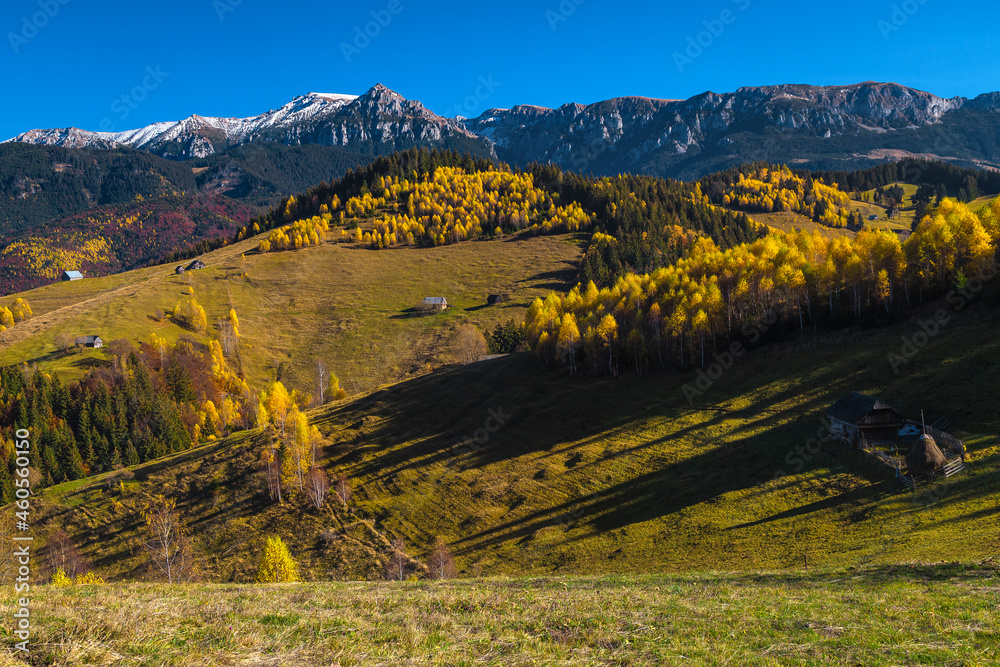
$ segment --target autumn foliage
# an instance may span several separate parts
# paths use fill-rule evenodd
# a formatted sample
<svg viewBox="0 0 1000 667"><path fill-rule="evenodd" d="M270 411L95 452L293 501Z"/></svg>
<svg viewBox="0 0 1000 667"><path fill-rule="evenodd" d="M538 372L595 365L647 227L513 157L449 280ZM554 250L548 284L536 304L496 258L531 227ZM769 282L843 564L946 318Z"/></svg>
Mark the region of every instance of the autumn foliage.
<svg viewBox="0 0 1000 667"><path fill-rule="evenodd" d="M554 294L534 302L526 315L525 338L533 350L545 359L574 369L584 359L593 371L617 373L622 361L633 365L640 374L651 362L683 368L704 362L716 342L747 330L766 312L784 313L801 328L821 317L857 319L881 309L888 313L916 303L925 292L940 292L960 276L986 275L991 269L997 249L1000 202L995 202L978 215L954 200L946 200L932 215L927 216L904 244L894 232L864 230L855 237L829 238L816 232L774 233L753 243L722 250L706 237L695 242L687 255L674 264L645 275L626 274L611 287L600 289L592 282L561 296Z"/></svg>
<svg viewBox="0 0 1000 667"><path fill-rule="evenodd" d="M415 245L443 245L481 237L490 237L529 229L536 232L576 231L590 226L594 219L576 203L558 204L558 196L536 187L532 175L492 169L468 173L460 167L441 167L422 180L383 178L380 197L367 193L346 201L345 210L349 218L372 217L380 214L372 231L363 233L362 241L375 248L387 248L398 244Z"/></svg>
<svg viewBox="0 0 1000 667"><path fill-rule="evenodd" d="M825 184L823 180L799 176L786 167L761 167L756 172L747 174L740 173L737 181L728 187L722 197L722 205L744 211L765 213L786 211L795 212L808 217L818 223L833 227L844 227L855 220L855 215L849 210L851 202L849 196L834 184Z"/></svg>
<svg viewBox="0 0 1000 667"><path fill-rule="evenodd" d="M280 537L275 536L267 538L264 550L260 560L256 581L260 583L289 583L299 581L297 566L286 545Z"/></svg>

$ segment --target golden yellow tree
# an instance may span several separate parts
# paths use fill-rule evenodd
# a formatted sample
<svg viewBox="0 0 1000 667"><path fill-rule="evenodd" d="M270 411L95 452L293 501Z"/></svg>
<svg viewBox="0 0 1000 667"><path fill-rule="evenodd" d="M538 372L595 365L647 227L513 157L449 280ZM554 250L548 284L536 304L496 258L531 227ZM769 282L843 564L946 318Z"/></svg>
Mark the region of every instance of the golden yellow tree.
<svg viewBox="0 0 1000 667"><path fill-rule="evenodd" d="M288 583L300 581L297 566L288 548L281 538L277 536L268 537L260 560L256 579L257 583Z"/></svg>

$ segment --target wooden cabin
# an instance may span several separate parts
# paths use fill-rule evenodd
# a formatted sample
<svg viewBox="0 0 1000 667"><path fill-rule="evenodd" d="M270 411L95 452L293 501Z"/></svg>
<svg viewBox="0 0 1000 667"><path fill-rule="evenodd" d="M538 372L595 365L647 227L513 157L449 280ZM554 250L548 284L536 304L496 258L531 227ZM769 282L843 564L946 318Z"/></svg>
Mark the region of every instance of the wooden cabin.
<svg viewBox="0 0 1000 667"><path fill-rule="evenodd" d="M445 297L425 297L422 302L423 309L437 311L444 311L447 307L447 302Z"/></svg>
<svg viewBox="0 0 1000 667"><path fill-rule="evenodd" d="M84 277L82 273L78 271L72 270L74 271L65 271L61 274L60 281L71 281L82 280Z"/></svg>
<svg viewBox="0 0 1000 667"><path fill-rule="evenodd" d="M102 339L96 335L91 335L89 336L83 336L77 337L75 342L77 346L81 347L100 348L104 345Z"/></svg>
<svg viewBox="0 0 1000 667"><path fill-rule="evenodd" d="M881 443L895 443L899 438L900 431L906 424L905 418L893 408L877 398L856 392L852 392L842 398L829 409L827 416L829 420L831 434L848 444L861 447Z"/></svg>
<svg viewBox="0 0 1000 667"><path fill-rule="evenodd" d="M195 260L188 264L185 268L186 271L191 271L195 270L204 269L206 265L200 260Z"/></svg>

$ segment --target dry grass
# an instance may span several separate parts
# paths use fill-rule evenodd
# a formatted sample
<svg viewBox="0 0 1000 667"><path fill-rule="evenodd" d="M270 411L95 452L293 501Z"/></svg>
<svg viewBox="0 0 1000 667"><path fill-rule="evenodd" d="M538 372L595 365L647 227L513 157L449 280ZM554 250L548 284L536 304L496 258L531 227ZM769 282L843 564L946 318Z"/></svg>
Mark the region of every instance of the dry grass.
<svg viewBox="0 0 1000 667"><path fill-rule="evenodd" d="M259 387L280 373L283 382L306 393L314 391L314 358L323 358L351 394L425 373L452 362L455 331L468 321L485 330L510 317L520 322L532 300L552 290L566 290L576 278L583 237L566 235L469 242L434 248L373 251L350 244L331 244L289 252L256 254L254 241L245 241L204 255L207 268L181 276L173 276L172 265L134 271L110 277L55 284L25 293L37 317L8 331L6 343L0 343L0 364L37 363L43 371L58 371L65 379L78 377L106 357L99 351L64 355L56 354L55 335L99 334L106 342L118 338L147 340L153 331L171 342L186 332L168 320L155 321L156 310L170 311L192 286L196 300L206 308L210 325L236 307L243 335L242 358L251 383ZM421 318L413 309L426 296L446 296L451 307L444 313ZM503 290L512 294L512 300L499 307L485 308L487 294ZM339 238L339 230L333 230L329 238Z"/></svg>
<svg viewBox="0 0 1000 667"><path fill-rule="evenodd" d="M986 665L1000 661L996 571L953 567L900 567L861 572L846 572L589 578L495 579L433 583L338 583L266 586L218 585L201 586L117 585L71 589L40 588L31 602L34 634L32 665L272 665L276 667L410 665L811 665L815 666ZM12 598L4 593L4 614L12 609Z"/></svg>
<svg viewBox="0 0 1000 667"><path fill-rule="evenodd" d="M809 218L798 213L786 211L775 213L750 213L753 220L779 230L789 232L800 230L808 232L817 231L824 236L831 238L839 236L855 236L852 231L842 228L834 228L816 223Z"/></svg>

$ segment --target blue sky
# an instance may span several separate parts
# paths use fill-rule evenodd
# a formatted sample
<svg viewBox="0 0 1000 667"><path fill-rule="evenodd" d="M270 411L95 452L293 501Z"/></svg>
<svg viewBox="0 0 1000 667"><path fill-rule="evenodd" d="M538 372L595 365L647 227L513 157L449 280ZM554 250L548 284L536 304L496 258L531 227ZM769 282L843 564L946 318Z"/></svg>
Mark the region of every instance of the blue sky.
<svg viewBox="0 0 1000 667"><path fill-rule="evenodd" d="M713 0L681 3L590 0L550 0L485 3L414 0L358 0L350 3L297 0L178 0L166 2L58 0L5 0L0 11L0 70L7 100L0 112L0 140L35 127L130 128L191 115L250 116L279 106L296 95L311 91L361 94L378 81L444 115L477 115L487 108L524 103L555 106L568 102L588 103L624 94L683 99L707 90L725 93L741 86L783 83L842 84L871 80L894 81L945 96L969 96L1000 89L1000 40L992 39L1000 18L999 3L928 0L848 0L838 3L778 3L761 0ZM120 100L138 87L137 99ZM365 27L374 37L356 37Z"/></svg>

